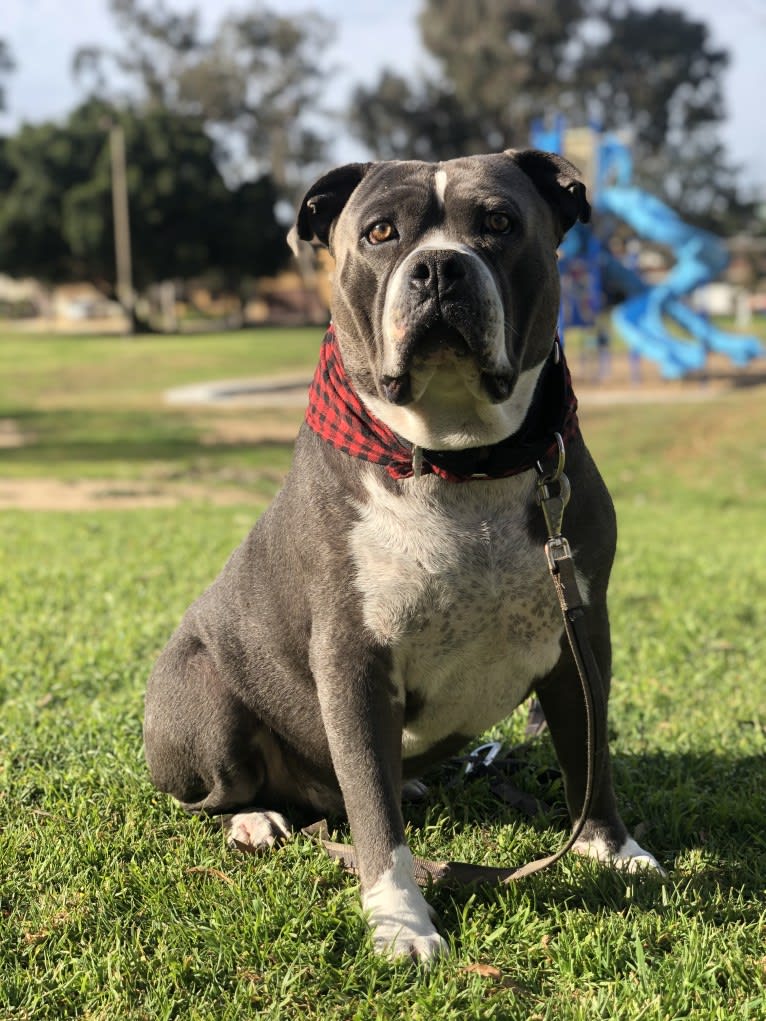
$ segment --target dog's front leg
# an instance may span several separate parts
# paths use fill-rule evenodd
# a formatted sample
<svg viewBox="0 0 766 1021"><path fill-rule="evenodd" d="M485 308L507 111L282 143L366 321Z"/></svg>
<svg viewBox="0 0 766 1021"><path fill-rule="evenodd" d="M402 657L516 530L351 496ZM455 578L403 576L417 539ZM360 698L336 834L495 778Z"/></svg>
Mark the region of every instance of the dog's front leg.
<svg viewBox="0 0 766 1021"><path fill-rule="evenodd" d="M407 956L425 962L446 951L446 945L433 926L432 913L414 879L412 855L405 841L401 805L401 751L403 710L390 681L386 667L388 655L379 649L363 650L356 659L326 653L327 646L312 664L317 684L321 710L334 767L342 793L356 851L361 883L362 901L370 923L376 951L395 957Z"/></svg>

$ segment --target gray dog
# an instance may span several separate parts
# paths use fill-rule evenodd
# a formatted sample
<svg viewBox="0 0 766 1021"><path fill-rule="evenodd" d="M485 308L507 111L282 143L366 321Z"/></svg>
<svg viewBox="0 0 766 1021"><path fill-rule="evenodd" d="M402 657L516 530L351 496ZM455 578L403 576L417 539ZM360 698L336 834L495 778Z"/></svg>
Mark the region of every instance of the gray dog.
<svg viewBox="0 0 766 1021"><path fill-rule="evenodd" d="M576 820L584 800L586 723L578 679L543 550L547 532L536 499L537 464L550 457L562 436L572 493L564 528L574 550L579 585L586 598L588 635L603 678L611 676L606 590L616 541L612 502L578 431L574 400L555 337L560 287L555 253L566 230L591 212L575 167L558 157L531 149L451 160L443 163L390 162L346 165L319 178L302 202L291 238L327 245L335 259L333 315L285 486L208 590L190 607L153 670L146 699L145 746L153 781L191 811L227 815L231 840L258 849L288 835L294 811L346 812L358 857L363 902L378 951L428 960L446 949L414 876L401 813L402 784L505 717L534 690L541 701L565 780L570 815ZM660 867L628 834L617 810L606 746L596 748L597 779L590 811L575 849L621 868ZM605 716L607 690L596 695Z"/></svg>

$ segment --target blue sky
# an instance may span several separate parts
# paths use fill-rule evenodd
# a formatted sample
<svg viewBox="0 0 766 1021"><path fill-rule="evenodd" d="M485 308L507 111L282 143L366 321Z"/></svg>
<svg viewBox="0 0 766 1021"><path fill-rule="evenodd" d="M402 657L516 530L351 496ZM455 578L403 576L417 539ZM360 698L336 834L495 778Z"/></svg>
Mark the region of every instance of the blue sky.
<svg viewBox="0 0 766 1021"><path fill-rule="evenodd" d="M1 0L0 37L9 42L19 67L8 84L8 112L0 115L0 133L10 132L22 121L36 121L62 115L75 105L79 95L70 75L71 55L81 45L92 43L107 45L115 39L115 29L104 0ZM766 134L762 100L766 90L766 0L663 0L710 24L715 41L729 49L732 63L724 81L729 119L721 135L736 160L745 167L745 178L766 197ZM373 81L383 65L408 73L422 63L415 18L419 7L419 0L267 0L267 5L286 13L320 10L339 25L338 38L323 59L338 70L332 100L339 105L353 81ZM225 10L254 5L238 0L216 0L198 4L184 0L169 0L170 6L183 10L199 5L213 21ZM332 156L337 162L365 155L352 140L339 138Z"/></svg>

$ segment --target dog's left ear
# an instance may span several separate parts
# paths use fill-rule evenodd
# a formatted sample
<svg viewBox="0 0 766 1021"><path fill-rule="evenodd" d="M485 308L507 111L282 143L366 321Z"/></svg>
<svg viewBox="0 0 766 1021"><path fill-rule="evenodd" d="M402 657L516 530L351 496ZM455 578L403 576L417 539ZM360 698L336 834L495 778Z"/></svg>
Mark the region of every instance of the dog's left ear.
<svg viewBox="0 0 766 1021"><path fill-rule="evenodd" d="M288 235L288 243L293 252L298 255L298 241L315 241L325 247L329 247L332 227L351 195L372 165L371 163L351 163L330 171L317 180L308 191L301 202L296 221Z"/></svg>
<svg viewBox="0 0 766 1021"><path fill-rule="evenodd" d="M580 179L580 171L572 164L556 154L533 149L524 150L506 150L506 153L532 181L539 192L552 208L560 226L560 239L578 220L584 223L590 221L591 208L586 196L586 187Z"/></svg>

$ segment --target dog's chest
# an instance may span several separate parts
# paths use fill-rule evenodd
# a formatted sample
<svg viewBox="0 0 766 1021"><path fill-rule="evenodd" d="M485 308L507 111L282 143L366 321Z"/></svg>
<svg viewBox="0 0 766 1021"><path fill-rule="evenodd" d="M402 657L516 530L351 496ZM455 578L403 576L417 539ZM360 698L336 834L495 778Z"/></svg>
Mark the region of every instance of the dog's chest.
<svg viewBox="0 0 766 1021"><path fill-rule="evenodd" d="M540 544L532 541L528 532L529 507L534 505L534 471L504 480L448 485L432 477L408 481L398 493L383 488L370 473L367 478L368 501L358 506L350 541L366 628L392 651L393 679L407 709L403 749L405 757L423 754L440 741L455 735L470 737L508 715L524 696L533 681L549 672L559 658L562 627L558 605Z"/></svg>

